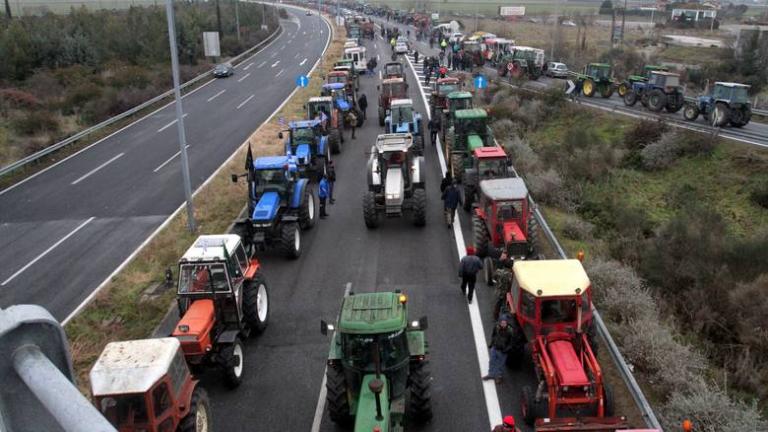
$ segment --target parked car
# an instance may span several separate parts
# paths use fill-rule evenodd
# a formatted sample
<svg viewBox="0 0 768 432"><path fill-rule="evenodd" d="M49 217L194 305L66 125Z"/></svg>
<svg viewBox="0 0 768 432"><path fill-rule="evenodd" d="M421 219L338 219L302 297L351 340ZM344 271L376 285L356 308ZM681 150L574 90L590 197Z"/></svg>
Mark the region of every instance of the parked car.
<svg viewBox="0 0 768 432"><path fill-rule="evenodd" d="M307 10L306 12L306 16L311 16L312 14L311 10Z"/></svg>
<svg viewBox="0 0 768 432"><path fill-rule="evenodd" d="M395 46L395 53L398 54L406 54L409 50L408 45L404 42L397 42Z"/></svg>
<svg viewBox="0 0 768 432"><path fill-rule="evenodd" d="M231 63L223 63L215 66L213 73L214 77L219 78L232 76L234 73L234 69Z"/></svg>
<svg viewBox="0 0 768 432"><path fill-rule="evenodd" d="M546 76L554 78L566 78L568 75L568 69L566 64L558 62L549 62L547 65L547 69L545 73Z"/></svg>
<svg viewBox="0 0 768 432"><path fill-rule="evenodd" d="M577 27L577 25L574 21L570 20L564 20L561 24L562 26L573 27Z"/></svg>

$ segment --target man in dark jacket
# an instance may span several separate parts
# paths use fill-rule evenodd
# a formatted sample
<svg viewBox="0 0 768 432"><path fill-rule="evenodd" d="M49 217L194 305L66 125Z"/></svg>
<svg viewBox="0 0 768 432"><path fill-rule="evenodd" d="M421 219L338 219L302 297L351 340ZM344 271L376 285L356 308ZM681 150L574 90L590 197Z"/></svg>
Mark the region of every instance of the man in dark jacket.
<svg viewBox="0 0 768 432"><path fill-rule="evenodd" d="M441 192L441 195L445 190L446 188L452 184L453 180L452 181L452 176L450 172L447 172L441 182L440 188Z"/></svg>
<svg viewBox="0 0 768 432"><path fill-rule="evenodd" d="M328 192L329 203L332 205L335 204L334 193L334 186L336 179L335 166L333 160L329 160L327 167L327 170Z"/></svg>
<svg viewBox="0 0 768 432"><path fill-rule="evenodd" d="M461 290L467 297L468 303L471 304L475 287L477 273L483 268L483 264L479 257L476 256L474 248L470 246L466 250L466 255L461 258L459 272L458 276L461 278Z"/></svg>
<svg viewBox="0 0 768 432"><path fill-rule="evenodd" d="M432 146L436 145L437 140L436 139L438 131L439 125L435 118L433 118L429 120L428 127L430 134L430 139ZM429 84L428 80L427 79L427 84ZM441 191L445 189L443 187Z"/></svg>
<svg viewBox="0 0 768 432"><path fill-rule="evenodd" d="M506 361L507 355L512 346L512 334L508 325L508 317L505 315L500 318L498 323L493 330L489 347L490 351L489 366L489 370L487 375L483 377L483 380L494 380L497 384L501 384L503 371Z"/></svg>
<svg viewBox="0 0 768 432"><path fill-rule="evenodd" d="M442 193L442 199L444 202L444 210L447 224L449 228L451 228L455 219L456 208L462 203L461 195L457 187L453 181Z"/></svg>
<svg viewBox="0 0 768 432"><path fill-rule="evenodd" d="M358 99L358 105L362 113L363 120L367 120L367 108L368 104L367 102L367 98L365 94L361 94Z"/></svg>

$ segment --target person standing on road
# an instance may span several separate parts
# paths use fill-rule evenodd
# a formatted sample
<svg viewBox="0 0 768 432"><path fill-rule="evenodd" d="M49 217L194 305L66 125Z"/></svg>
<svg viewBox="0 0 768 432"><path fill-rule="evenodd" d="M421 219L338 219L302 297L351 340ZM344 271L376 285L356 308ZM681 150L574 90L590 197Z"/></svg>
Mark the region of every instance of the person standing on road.
<svg viewBox="0 0 768 432"><path fill-rule="evenodd" d="M355 114L351 109L347 115L347 119L351 127L351 137L352 139L356 139L356 135L355 134L358 120L356 115Z"/></svg>
<svg viewBox="0 0 768 432"><path fill-rule="evenodd" d="M430 63L427 67L427 63L425 60L425 66L424 70L425 76L425 83L428 87L429 86L432 73L432 67Z"/></svg>
<svg viewBox="0 0 768 432"><path fill-rule="evenodd" d="M395 52L396 40L393 36L390 41L391 48L393 53Z"/></svg>
<svg viewBox="0 0 768 432"><path fill-rule="evenodd" d="M325 219L328 215L326 212L326 201L329 195L329 184L327 179L326 174L322 174L319 184L318 196L320 203L320 218Z"/></svg>
<svg viewBox="0 0 768 432"><path fill-rule="evenodd" d="M363 120L367 120L367 112L366 112L368 104L366 95L363 92L358 99L358 105L361 111Z"/></svg>
<svg viewBox="0 0 768 432"><path fill-rule="evenodd" d="M328 198L331 205L335 204L334 193L334 188L336 179L335 166L333 160L328 161L327 170L328 192Z"/></svg>
<svg viewBox="0 0 768 432"><path fill-rule="evenodd" d="M455 219L456 209L462 202L461 195L454 181L442 192L442 198L444 202L444 209L446 221L448 228L451 228Z"/></svg>
<svg viewBox="0 0 768 432"><path fill-rule="evenodd" d="M472 303L476 280L476 275L483 267L482 261L475 255L474 247L470 246L466 248L466 255L461 258L458 277L461 278L461 285L460 287L463 294L467 296L468 304Z"/></svg>
<svg viewBox="0 0 768 432"><path fill-rule="evenodd" d="M431 118L428 124L428 128L430 133L430 137L431 143L434 147L436 145L437 139L437 134L439 126L436 120L437 119ZM441 193L444 189L443 186L442 188L441 186ZM427 78L427 84L429 84L429 80Z"/></svg>
<svg viewBox="0 0 768 432"><path fill-rule="evenodd" d="M503 418L503 423L494 427L492 432L521 432L515 425L515 420L513 416L509 415Z"/></svg>
<svg viewBox="0 0 768 432"><path fill-rule="evenodd" d="M444 192L446 188L452 184L453 180L452 181L452 176L450 172L447 172L441 182L440 189L442 194Z"/></svg>
<svg viewBox="0 0 768 432"><path fill-rule="evenodd" d="M414 55L414 64L416 64L418 63L419 53L417 50L414 50L413 57Z"/></svg>
<svg viewBox="0 0 768 432"><path fill-rule="evenodd" d="M507 355L512 345L512 334L508 325L508 316L502 316L493 330L489 347L490 352L489 367L488 375L484 376L482 380L494 380L496 384L500 384L502 380L503 371L506 361Z"/></svg>
<svg viewBox="0 0 768 432"><path fill-rule="evenodd" d="M442 39L441 44L440 42L441 51L444 55L447 45L448 45L445 39Z"/></svg>

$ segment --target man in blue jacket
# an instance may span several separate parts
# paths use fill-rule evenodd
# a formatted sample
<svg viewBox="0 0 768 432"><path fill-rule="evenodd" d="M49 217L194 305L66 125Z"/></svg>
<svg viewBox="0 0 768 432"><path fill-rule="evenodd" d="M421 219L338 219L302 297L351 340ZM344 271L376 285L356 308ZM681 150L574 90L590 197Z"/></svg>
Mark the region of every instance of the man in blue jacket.
<svg viewBox="0 0 768 432"><path fill-rule="evenodd" d="M457 207L462 203L461 195L454 181L447 187L446 187L442 194L442 199L444 202L444 209L447 225L450 229L453 224Z"/></svg>
<svg viewBox="0 0 768 432"><path fill-rule="evenodd" d="M323 174L319 183L319 188L318 195L320 203L320 218L325 219L328 215L326 212L326 202L329 196L329 184L327 178L325 174Z"/></svg>

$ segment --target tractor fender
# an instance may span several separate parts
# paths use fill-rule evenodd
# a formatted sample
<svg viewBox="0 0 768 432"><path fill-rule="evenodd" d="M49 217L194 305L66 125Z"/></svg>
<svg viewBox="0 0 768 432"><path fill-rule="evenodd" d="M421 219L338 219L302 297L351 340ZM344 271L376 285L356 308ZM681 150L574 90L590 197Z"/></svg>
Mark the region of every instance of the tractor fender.
<svg viewBox="0 0 768 432"><path fill-rule="evenodd" d="M428 352L426 341L425 334L423 330L410 330L406 332L409 351L409 356L422 356L427 354Z"/></svg>
<svg viewBox="0 0 768 432"><path fill-rule="evenodd" d="M328 135L324 135L320 137L320 140L318 148L318 155L324 155L326 154L326 150L328 146Z"/></svg>
<svg viewBox="0 0 768 432"><path fill-rule="evenodd" d="M374 154L368 161L367 168L368 186L381 186L381 175L379 167L378 160Z"/></svg>
<svg viewBox="0 0 768 432"><path fill-rule="evenodd" d="M241 332L237 329L230 329L222 332L217 339L215 343L222 344L234 344Z"/></svg>
<svg viewBox="0 0 768 432"><path fill-rule="evenodd" d="M411 168L412 171L411 176L412 182L414 185L423 184L425 179L426 173L424 166L425 165L424 156L418 156L414 158Z"/></svg>
<svg viewBox="0 0 768 432"><path fill-rule="evenodd" d="M290 206L293 209L299 208L301 204L301 200L303 195L305 191L309 180L305 178L300 178L302 179L297 180L295 187L293 188L293 192L291 197Z"/></svg>

